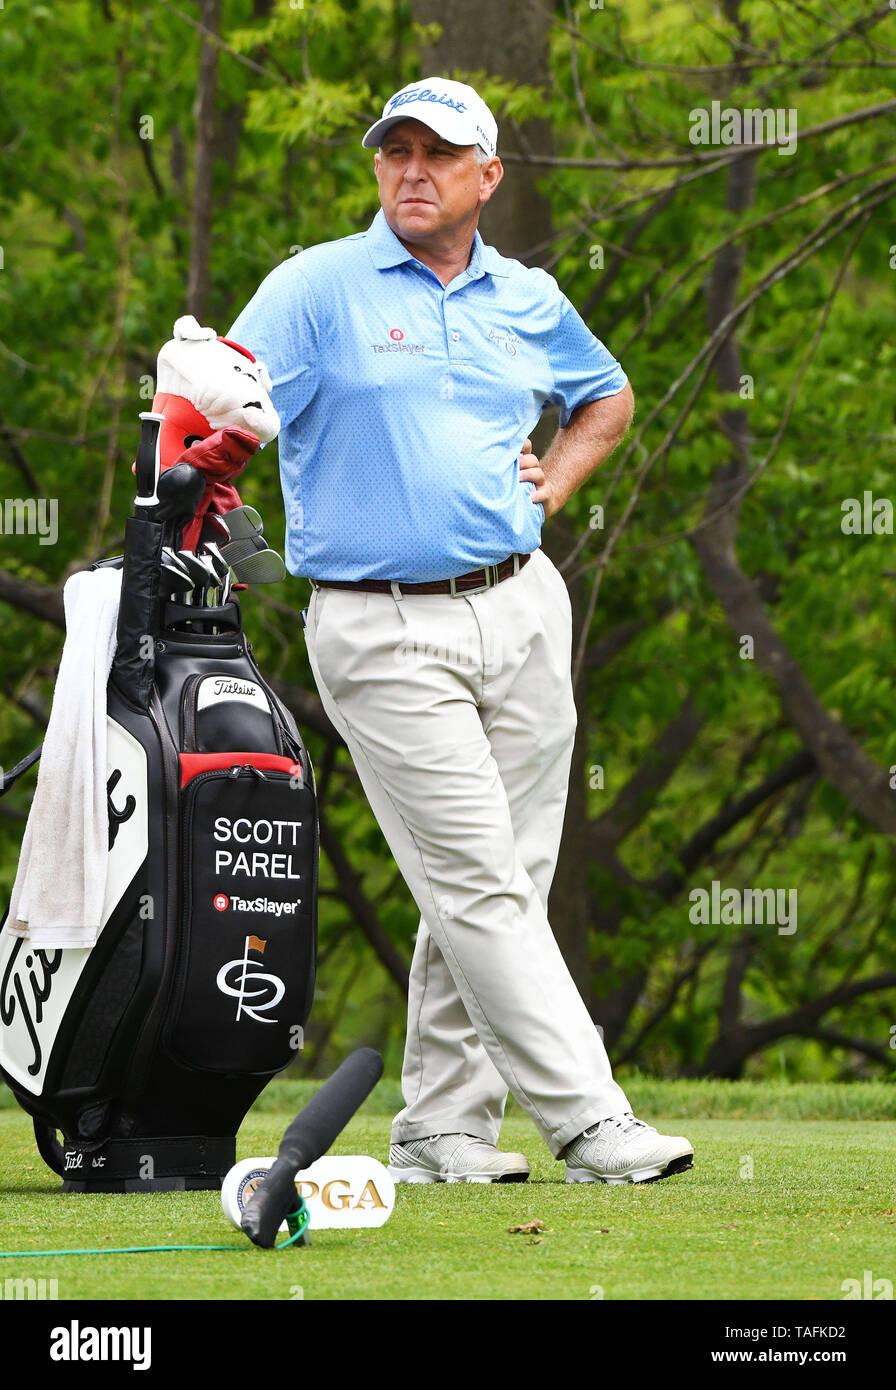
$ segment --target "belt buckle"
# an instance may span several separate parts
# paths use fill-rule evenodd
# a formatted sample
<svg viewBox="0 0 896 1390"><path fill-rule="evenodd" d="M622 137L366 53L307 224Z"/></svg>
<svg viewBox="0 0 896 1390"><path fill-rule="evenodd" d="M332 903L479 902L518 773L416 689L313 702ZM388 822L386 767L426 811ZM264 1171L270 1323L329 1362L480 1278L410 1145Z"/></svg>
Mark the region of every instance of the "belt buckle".
<svg viewBox="0 0 896 1390"><path fill-rule="evenodd" d="M482 566L486 579L484 584L460 591L456 590L456 579L452 577L449 581L451 598L463 597L485 591L500 582L498 574L499 564L489 566Z"/></svg>

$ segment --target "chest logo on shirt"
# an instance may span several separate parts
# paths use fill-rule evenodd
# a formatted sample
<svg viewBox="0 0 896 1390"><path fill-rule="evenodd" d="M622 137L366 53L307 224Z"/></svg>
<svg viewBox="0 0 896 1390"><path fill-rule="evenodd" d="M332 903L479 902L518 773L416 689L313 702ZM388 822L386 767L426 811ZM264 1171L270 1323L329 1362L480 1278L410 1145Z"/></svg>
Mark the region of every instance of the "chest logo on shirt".
<svg viewBox="0 0 896 1390"><path fill-rule="evenodd" d="M506 333L502 333L492 327L489 332L488 338L504 348L509 356L516 357L518 347L521 343L521 339L510 330Z"/></svg>
<svg viewBox="0 0 896 1390"><path fill-rule="evenodd" d="M424 344L405 343L404 338L404 332L399 328L392 328L389 332L389 343L379 343L375 342L371 344L374 351L379 353L384 352L402 352L415 354L424 352Z"/></svg>

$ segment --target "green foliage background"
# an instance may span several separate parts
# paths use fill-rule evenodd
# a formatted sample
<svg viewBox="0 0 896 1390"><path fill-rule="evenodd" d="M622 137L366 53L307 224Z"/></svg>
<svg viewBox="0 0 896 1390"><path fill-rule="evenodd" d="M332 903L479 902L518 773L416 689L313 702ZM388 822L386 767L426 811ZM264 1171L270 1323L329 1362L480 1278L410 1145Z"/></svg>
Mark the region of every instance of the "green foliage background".
<svg viewBox="0 0 896 1390"><path fill-rule="evenodd" d="M873 207L844 265L855 228L833 238L768 287L737 330L753 398L727 399L709 379L645 486L602 584L593 637L646 614L643 631L587 684L588 764L605 768L606 788L588 790L588 813L600 816L689 692L706 718L695 746L624 847L623 860L636 885L626 896L623 928L609 940L595 933L596 996L640 971L646 978L624 1036L630 1042L700 947L708 946L702 965L633 1059L661 1075L698 1067L714 1034L732 944L722 931L689 923L687 892L668 903L645 885L677 862L682 840L800 746L769 683L744 659L684 535L700 518L711 479L726 453L719 420L725 408L748 408L757 468L742 508L738 544L743 569L764 578L775 625L818 693L880 765L896 765L892 699L892 538L842 533L842 500L889 494L893 455L893 200ZM198 49L197 6L84 0L48 5L7 2L0 14L0 494L28 496L27 469L41 495L60 500L59 544L0 535L0 569L22 581L53 588L101 554L117 553L132 501L137 415L151 397L156 352L185 306ZM868 8L850 0L833 13L817 0L785 10L768 0L740 6L764 66L739 77L707 69L730 62L734 28L712 3L609 6L557 7L543 88L520 87L482 72L456 74L476 82L503 122L548 113L559 157L627 159L624 170L553 166L543 176L558 235L546 264L629 372L643 421L706 341L705 283L718 243L734 233L745 248L742 298L850 197L894 176L893 113L801 139L794 155L763 154L754 207L740 216L725 210L725 169L694 177L624 247L638 217L681 169L640 165L689 152L689 112L710 102L797 110L800 132L894 98L895 19L831 46ZM378 204L370 157L359 136L397 86L422 75L411 8L391 0L307 0L304 5L223 0L209 321L223 333L268 270L298 249L366 227ZM798 887L799 933L762 939L744 983L747 1022L777 1016L843 981L891 968L894 845L851 811L831 785L819 777L775 799L727 835L688 883ZM325 864L318 1030L306 1061L317 1068L360 1039L380 1044L396 1067L403 1037L403 1000L357 930ZM9 766L40 740L34 700L48 708L62 633L12 601L1 604L0 758ZM893 991L858 997L830 1021L844 1035L870 1040L877 1055L802 1036L751 1057L748 1075L830 1079L890 1072ZM329 784L333 822L393 940L408 959L417 916L349 769L338 765ZM250 594L245 615L263 670L314 691L297 617L308 583L293 579L278 595ZM642 449L612 485L613 461L565 509L593 562L626 505ZM284 519L273 447L246 472L242 496L262 510L272 545L282 549ZM11 888L31 783L1 803L0 893ZM643 447L656 449L690 389L684 385L645 430ZM595 863L590 882L596 899L618 890ZM606 529L588 530L594 503L606 505ZM595 245L605 248L605 270L593 269ZM324 747L308 736L316 766Z"/></svg>

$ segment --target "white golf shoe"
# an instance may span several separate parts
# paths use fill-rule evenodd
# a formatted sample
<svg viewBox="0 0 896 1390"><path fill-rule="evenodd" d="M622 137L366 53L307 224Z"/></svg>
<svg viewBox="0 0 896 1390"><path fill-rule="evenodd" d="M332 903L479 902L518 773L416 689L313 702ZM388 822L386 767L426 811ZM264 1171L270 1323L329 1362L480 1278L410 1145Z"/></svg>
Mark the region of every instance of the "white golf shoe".
<svg viewBox="0 0 896 1390"><path fill-rule="evenodd" d="M529 1163L523 1154L501 1152L493 1145L473 1136L462 1134L445 1134L391 1144L388 1171L394 1182L419 1183L447 1182L460 1183L523 1182L529 1177Z"/></svg>
<svg viewBox="0 0 896 1390"><path fill-rule="evenodd" d="M567 1166L566 1183L594 1183L600 1181L611 1184L655 1181L693 1168L693 1148L689 1141L682 1136L670 1137L659 1134L656 1129L637 1119L629 1111L602 1121L586 1130L568 1145L562 1154Z"/></svg>

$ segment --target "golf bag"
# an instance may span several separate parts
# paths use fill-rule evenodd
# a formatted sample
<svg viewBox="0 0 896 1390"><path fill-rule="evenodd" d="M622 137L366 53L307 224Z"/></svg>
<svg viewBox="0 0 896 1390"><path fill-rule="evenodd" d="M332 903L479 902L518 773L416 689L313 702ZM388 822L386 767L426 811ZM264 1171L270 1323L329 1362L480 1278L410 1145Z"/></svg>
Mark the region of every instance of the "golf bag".
<svg viewBox="0 0 896 1390"><path fill-rule="evenodd" d="M125 556L102 564L123 565L117 648L107 691L107 782L109 854L102 929L92 948L34 949L27 938L0 931L0 1071L22 1107L33 1117L38 1150L69 1191L145 1191L216 1188L235 1161L235 1138L241 1120L267 1082L295 1058L311 1006L315 974L319 836L313 768L293 718L262 678L243 630L238 601L204 608L158 596L163 526L139 514L127 522ZM3 792L39 757L38 749L3 778Z"/></svg>

